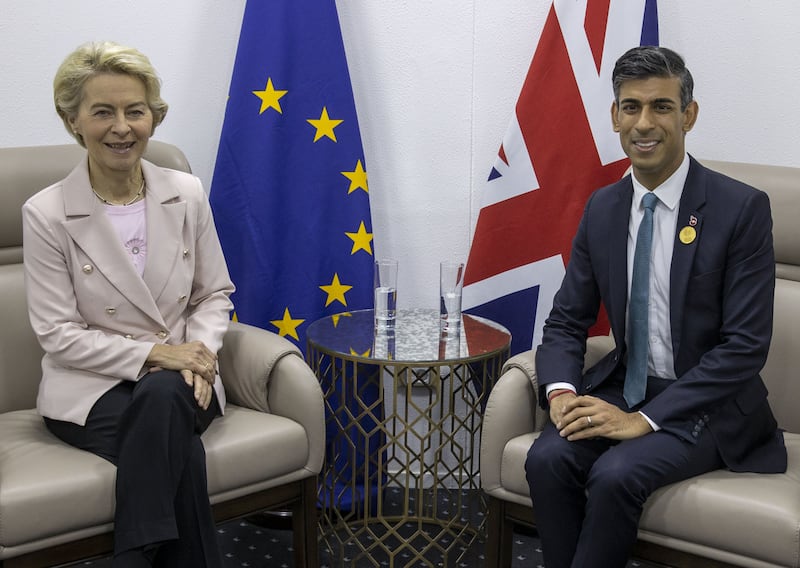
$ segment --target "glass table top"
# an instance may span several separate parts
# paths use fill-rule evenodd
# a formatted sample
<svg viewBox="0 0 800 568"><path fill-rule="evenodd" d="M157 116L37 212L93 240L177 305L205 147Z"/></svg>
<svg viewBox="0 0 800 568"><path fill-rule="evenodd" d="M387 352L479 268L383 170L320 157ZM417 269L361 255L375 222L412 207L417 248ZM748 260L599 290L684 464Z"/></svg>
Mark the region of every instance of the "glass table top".
<svg viewBox="0 0 800 568"><path fill-rule="evenodd" d="M398 311L394 334L375 330L373 310L352 311L325 317L312 323L307 330L308 343L321 350L336 353L345 357L366 362L401 362L414 363L451 361L478 358L507 348L511 340L511 333L499 323L473 315L463 314L460 331L445 333L440 331L439 311L430 309L407 309Z"/></svg>

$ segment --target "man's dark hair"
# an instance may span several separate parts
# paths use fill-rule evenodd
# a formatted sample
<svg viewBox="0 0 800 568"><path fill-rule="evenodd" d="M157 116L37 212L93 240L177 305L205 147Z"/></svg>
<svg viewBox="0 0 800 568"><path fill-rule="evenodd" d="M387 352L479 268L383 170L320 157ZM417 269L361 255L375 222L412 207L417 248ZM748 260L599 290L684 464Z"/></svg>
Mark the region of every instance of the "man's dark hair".
<svg viewBox="0 0 800 568"><path fill-rule="evenodd" d="M622 83L629 80L646 79L652 77L677 77L680 81L681 110L683 111L693 99L693 79L681 56L668 48L656 46L641 46L630 49L617 60L612 75L612 82L615 101L619 102L619 95Z"/></svg>

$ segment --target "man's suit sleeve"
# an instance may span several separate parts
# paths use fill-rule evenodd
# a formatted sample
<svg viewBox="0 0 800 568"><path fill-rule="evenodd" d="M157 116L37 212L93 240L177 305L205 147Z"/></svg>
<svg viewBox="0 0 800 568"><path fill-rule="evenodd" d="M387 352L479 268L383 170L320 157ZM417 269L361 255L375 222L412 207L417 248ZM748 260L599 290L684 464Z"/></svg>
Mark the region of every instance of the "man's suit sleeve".
<svg viewBox="0 0 800 568"><path fill-rule="evenodd" d="M589 251L588 227L591 221L593 199L589 198L572 244L571 255L561 287L554 298L553 308L545 324L543 340L536 353L536 366L539 386L541 390L539 400L546 401L544 394L546 385L553 382L568 382L575 387L576 393L580 391L588 331L597 319L600 302L600 296Z"/></svg>

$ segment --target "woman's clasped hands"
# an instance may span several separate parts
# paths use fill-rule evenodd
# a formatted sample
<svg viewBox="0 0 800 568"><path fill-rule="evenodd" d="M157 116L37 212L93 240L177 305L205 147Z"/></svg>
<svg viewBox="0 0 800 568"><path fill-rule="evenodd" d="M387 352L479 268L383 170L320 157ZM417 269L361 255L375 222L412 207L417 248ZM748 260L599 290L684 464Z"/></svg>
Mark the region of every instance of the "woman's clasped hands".
<svg viewBox="0 0 800 568"><path fill-rule="evenodd" d="M180 372L186 383L194 389L194 396L200 408L207 409L212 399L213 393L213 386L216 376L217 356L200 341L194 341L176 345L164 344L155 344L147 360L150 372L161 369L175 370Z"/></svg>

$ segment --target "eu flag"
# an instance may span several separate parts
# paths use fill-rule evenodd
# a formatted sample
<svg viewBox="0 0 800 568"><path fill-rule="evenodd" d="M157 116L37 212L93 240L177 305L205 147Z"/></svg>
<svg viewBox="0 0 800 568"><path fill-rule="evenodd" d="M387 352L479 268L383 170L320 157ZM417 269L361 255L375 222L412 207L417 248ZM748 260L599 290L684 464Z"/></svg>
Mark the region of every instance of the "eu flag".
<svg viewBox="0 0 800 568"><path fill-rule="evenodd" d="M236 290L232 298L238 321L265 328L294 341L305 351L305 330L311 322L325 315L372 307L372 234L366 169L345 53L334 0L249 0L246 5L210 196L221 243Z"/></svg>

